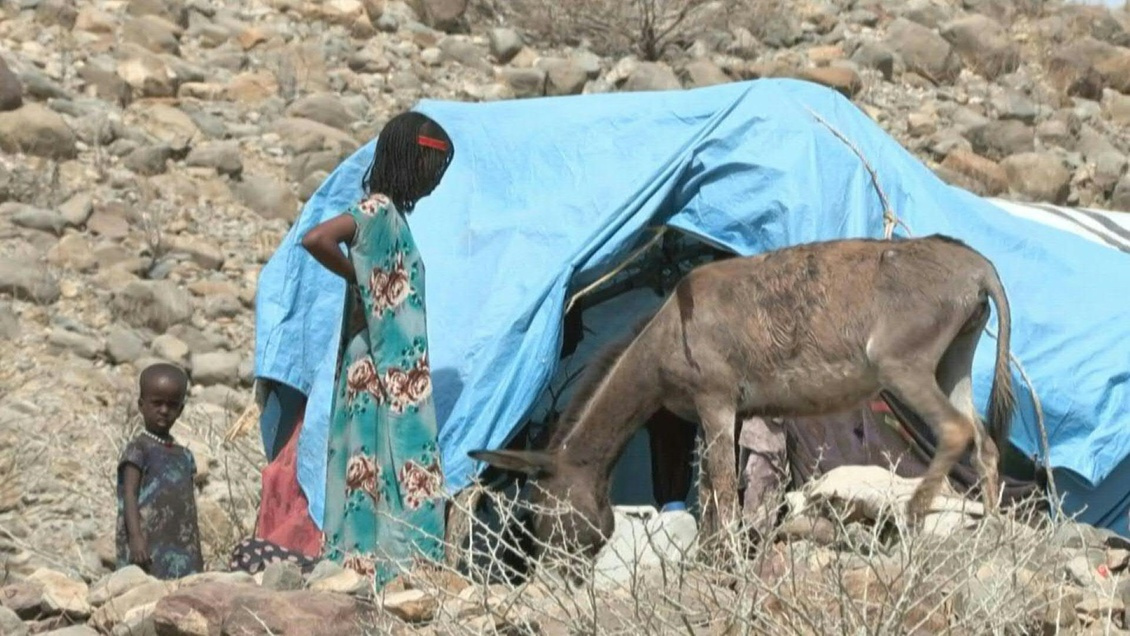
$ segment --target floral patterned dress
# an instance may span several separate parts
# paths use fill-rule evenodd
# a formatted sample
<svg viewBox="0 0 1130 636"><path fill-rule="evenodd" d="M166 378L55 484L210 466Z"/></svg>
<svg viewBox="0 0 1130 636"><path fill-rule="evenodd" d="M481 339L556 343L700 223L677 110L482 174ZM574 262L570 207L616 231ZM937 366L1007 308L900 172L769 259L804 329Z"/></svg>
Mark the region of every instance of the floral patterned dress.
<svg viewBox="0 0 1130 636"><path fill-rule="evenodd" d="M444 531L443 478L437 441L437 425L432 395L426 329L424 267L404 217L385 195L376 194L347 209L358 227L349 251L359 284L348 286L328 442L324 556L373 579L378 589L420 560L442 560Z"/></svg>

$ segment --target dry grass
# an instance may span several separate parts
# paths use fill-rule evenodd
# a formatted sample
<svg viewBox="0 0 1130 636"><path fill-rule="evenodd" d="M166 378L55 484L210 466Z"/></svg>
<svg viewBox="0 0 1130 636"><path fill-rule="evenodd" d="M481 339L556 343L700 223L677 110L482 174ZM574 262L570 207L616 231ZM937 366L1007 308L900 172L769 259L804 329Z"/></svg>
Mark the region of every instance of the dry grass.
<svg viewBox="0 0 1130 636"><path fill-rule="evenodd" d="M520 576L498 557L503 548L521 552L513 537L470 520L470 508L458 510L470 526L449 529L449 535L472 535L475 550L466 541L450 546L461 564L408 571L377 596L376 605L405 588L421 590L436 601L432 618L415 628L429 634L533 633L638 634L1034 634L1075 616L1073 588L1063 584L1066 553L1049 547L1060 525L1045 516L968 518L958 527L927 532L913 531L905 524L902 501L883 507L874 518L861 518L857 509L811 499L803 511L792 508L786 522L770 533L764 549L752 551L746 534L731 528L725 536L725 560L711 564L694 544L641 568L638 554L622 556L623 580L612 582L590 563L548 546L527 577ZM520 507L477 485L476 496L492 499L504 522L514 522ZM405 633L405 624L368 625L368 633ZM638 545L665 540L654 527Z"/></svg>
<svg viewBox="0 0 1130 636"><path fill-rule="evenodd" d="M754 31L768 13L782 10L783 4L780 0L729 0L722 2L715 0L516 0L496 10L517 27L531 32L539 41L554 45L574 45L587 43L595 53L610 56L634 54L647 61L659 60L672 49L685 48L707 32L720 30L728 32L734 25L749 25Z"/></svg>

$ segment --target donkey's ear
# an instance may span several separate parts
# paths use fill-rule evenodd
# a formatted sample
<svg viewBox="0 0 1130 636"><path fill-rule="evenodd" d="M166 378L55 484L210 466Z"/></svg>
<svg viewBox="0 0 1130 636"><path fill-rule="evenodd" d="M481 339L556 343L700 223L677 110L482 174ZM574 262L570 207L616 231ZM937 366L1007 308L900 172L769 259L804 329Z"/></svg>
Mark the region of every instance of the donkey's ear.
<svg viewBox="0 0 1130 636"><path fill-rule="evenodd" d="M485 462L499 469L518 472L533 476L539 476L551 474L553 465L552 456L548 453L537 451L528 451L506 450L497 451L483 450L473 450L468 452L469 457L476 460Z"/></svg>

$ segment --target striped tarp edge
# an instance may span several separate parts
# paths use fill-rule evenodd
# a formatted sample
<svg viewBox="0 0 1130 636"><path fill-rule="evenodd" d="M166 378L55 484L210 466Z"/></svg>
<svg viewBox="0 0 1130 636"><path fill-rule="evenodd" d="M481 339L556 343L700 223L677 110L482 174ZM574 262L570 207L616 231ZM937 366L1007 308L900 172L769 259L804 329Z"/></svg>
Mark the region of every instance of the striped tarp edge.
<svg viewBox="0 0 1130 636"><path fill-rule="evenodd" d="M1041 203L1018 202L990 197L989 201L1009 213L1076 234L1099 244L1130 254L1130 212L1121 212L1088 208L1073 208Z"/></svg>

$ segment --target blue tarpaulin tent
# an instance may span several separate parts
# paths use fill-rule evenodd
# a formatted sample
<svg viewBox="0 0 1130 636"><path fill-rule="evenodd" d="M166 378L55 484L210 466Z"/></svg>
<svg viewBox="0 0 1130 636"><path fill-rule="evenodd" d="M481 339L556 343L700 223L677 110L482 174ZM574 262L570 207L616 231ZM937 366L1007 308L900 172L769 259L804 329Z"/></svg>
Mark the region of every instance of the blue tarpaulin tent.
<svg viewBox="0 0 1130 636"><path fill-rule="evenodd" d="M476 103L424 100L415 108L440 121L456 143L456 156L439 189L419 204L409 220L426 264L432 368L445 473L452 491L467 485L477 471L466 451L504 446L529 414L555 374L568 295L610 270L647 236L647 227L662 224L743 256L814 240L883 235L883 209L860 155L874 168L893 209L915 236L941 232L967 241L997 264L1013 309L1012 348L1040 398L1051 447L1051 465L1069 474L1069 504L1088 506L1082 519L1127 534L1130 473L1130 334L1130 256L1071 233L1006 212L989 201L944 183L847 99L830 89L794 79L765 79L683 91L607 94ZM321 525L327 421L345 283L320 267L298 244L312 226L337 214L360 194L360 179L370 160L374 139L342 163L321 185L260 275L257 301L256 376L291 386L308 397L299 446L298 479L310 503L310 516ZM1032 394L1014 367L1019 406L1011 441L1028 456L1042 456ZM974 387L978 407L984 409L990 387L995 340L987 334L976 353ZM263 421L265 441L270 439L277 407Z"/></svg>

